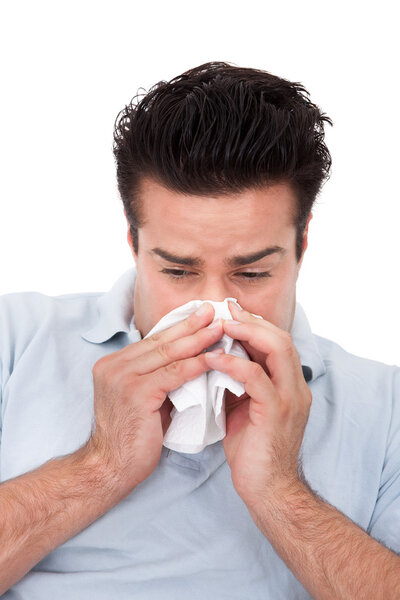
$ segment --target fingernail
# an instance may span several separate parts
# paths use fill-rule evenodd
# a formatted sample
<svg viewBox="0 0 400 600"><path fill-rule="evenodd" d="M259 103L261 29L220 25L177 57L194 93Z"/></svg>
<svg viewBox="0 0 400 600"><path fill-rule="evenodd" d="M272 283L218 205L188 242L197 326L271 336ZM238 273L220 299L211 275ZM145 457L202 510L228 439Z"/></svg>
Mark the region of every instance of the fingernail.
<svg viewBox="0 0 400 600"><path fill-rule="evenodd" d="M229 326L230 325L242 325L242 323L232 319L233 320L229 320L229 319L224 322Z"/></svg>
<svg viewBox="0 0 400 600"><path fill-rule="evenodd" d="M196 310L195 314L198 316L202 316L206 314L209 310L209 304L205 303L204 303Z"/></svg>
<svg viewBox="0 0 400 600"><path fill-rule="evenodd" d="M222 354L224 354L224 350L220 348L206 354L207 357L211 357L211 358L219 356Z"/></svg>

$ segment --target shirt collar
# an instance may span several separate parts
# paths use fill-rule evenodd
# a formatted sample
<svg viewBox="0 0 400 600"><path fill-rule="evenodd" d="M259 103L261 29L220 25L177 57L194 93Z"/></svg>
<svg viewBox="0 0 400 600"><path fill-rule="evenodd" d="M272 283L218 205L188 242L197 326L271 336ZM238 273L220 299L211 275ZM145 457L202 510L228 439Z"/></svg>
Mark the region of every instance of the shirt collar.
<svg viewBox="0 0 400 600"><path fill-rule="evenodd" d="M133 305L134 289L136 278L136 267L128 270L117 280L109 291L101 295L96 302L97 318L93 326L80 336L91 343L103 343L119 332L123 332L129 335L130 343L140 341L142 337L134 322ZM297 301L292 327L290 331L293 341L300 358L304 375L307 381L313 381L325 373L326 369L305 313L301 306ZM311 369L311 373L306 369L304 367Z"/></svg>
<svg viewBox="0 0 400 600"><path fill-rule="evenodd" d="M114 284L109 291L101 295L96 302L97 317L92 327L88 330L80 334L84 339L93 343L102 343L108 340L119 332L125 332L138 339L132 341L138 341L142 338L140 332L134 328L133 321L133 306L134 288L136 277L136 268L134 267L125 272Z"/></svg>
<svg viewBox="0 0 400 600"><path fill-rule="evenodd" d="M321 355L314 335L311 330L310 324L302 307L297 301L296 304L295 313L292 326L290 331L294 344L299 355L305 378L307 382L315 380L326 373L326 368ZM305 367L311 368L311 373L303 368Z"/></svg>

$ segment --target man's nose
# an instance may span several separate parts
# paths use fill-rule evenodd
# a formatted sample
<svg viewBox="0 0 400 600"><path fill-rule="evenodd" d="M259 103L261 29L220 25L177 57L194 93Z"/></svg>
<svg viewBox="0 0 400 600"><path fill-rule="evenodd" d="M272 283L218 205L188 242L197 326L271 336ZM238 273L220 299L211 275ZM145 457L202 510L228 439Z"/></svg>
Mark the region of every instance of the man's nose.
<svg viewBox="0 0 400 600"><path fill-rule="evenodd" d="M203 284L198 293L200 294L198 299L204 301L210 300L216 302L220 302L224 301L228 297L235 297L232 289L224 282L220 280L214 279L208 281Z"/></svg>

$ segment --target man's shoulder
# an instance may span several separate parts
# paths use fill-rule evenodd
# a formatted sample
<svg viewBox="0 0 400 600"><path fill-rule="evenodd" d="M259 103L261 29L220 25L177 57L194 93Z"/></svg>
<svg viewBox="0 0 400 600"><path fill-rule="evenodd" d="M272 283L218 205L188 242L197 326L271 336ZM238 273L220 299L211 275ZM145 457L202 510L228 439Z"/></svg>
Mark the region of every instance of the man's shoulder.
<svg viewBox="0 0 400 600"><path fill-rule="evenodd" d="M32 309L34 315L41 315L43 308L52 308L61 312L65 311L68 312L69 308L83 304L89 304L96 301L96 299L104 294L104 292L90 292L74 293L59 295L49 295L35 291L18 292L8 293L0 295L0 311L6 312L10 315L19 313L23 314Z"/></svg>
<svg viewBox="0 0 400 600"><path fill-rule="evenodd" d="M35 291L22 291L20 292L16 292L1 294L0 297L0 307L7 306L25 306L26 304L33 305L48 303L60 303L62 304L68 301L81 301L87 298L95 298L102 295L105 292L90 292L74 293L58 295L50 295Z"/></svg>
<svg viewBox="0 0 400 600"><path fill-rule="evenodd" d="M377 398L381 394L388 393L392 390L394 378L399 378L400 374L400 366L393 364L389 364L366 357L361 356L350 352L333 340L314 334L313 335L326 369L326 376L333 386L356 391L358 396L364 394L364 398L371 397Z"/></svg>
<svg viewBox="0 0 400 600"><path fill-rule="evenodd" d="M31 337L38 328L56 323L60 326L70 327L74 322L81 327L86 320L90 320L98 298L103 295L103 292L88 292L58 295L53 296L34 291L25 292L16 292L0 295L0 341L6 337L14 336Z"/></svg>

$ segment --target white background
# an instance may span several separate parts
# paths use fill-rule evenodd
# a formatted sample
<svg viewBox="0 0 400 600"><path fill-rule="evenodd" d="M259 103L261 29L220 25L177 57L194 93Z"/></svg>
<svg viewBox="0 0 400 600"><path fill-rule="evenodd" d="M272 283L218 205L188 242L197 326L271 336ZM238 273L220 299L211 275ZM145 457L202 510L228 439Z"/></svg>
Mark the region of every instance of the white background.
<svg viewBox="0 0 400 600"><path fill-rule="evenodd" d="M1 102L0 171L0 294L21 291L39 291L50 295L108 290L117 278L134 263L126 239L126 224L116 187L112 146L113 125L117 114L141 86L146 89L161 79L167 80L194 66L212 60L223 60L237 65L264 69L287 79L301 82L311 94L311 100L332 118L334 127L327 125L326 140L333 159L332 174L319 197L310 226L309 245L298 282L297 293L315 333L334 340L351 353L400 366L399 217L399 37L395 2L258 2L252 1L150 2L32 1L3 0L0 9Z"/></svg>

